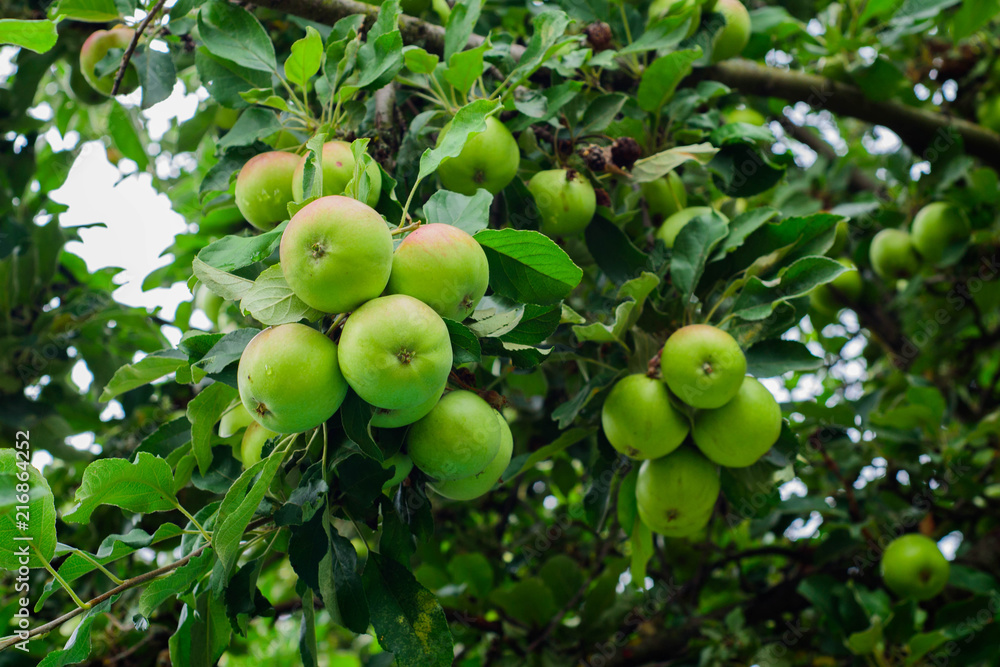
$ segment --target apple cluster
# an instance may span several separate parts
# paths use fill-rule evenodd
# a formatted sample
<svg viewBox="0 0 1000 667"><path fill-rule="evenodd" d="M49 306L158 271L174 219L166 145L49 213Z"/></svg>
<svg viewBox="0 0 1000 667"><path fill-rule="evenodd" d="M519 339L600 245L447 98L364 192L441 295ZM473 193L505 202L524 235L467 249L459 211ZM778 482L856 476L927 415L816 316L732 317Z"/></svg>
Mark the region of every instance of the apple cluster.
<svg viewBox="0 0 1000 667"><path fill-rule="evenodd" d="M353 177L355 162L348 143L328 142L322 150L323 191L330 193L308 203L292 216L282 234L279 248L280 264L287 285L303 303L344 322L338 342L306 324L292 323L270 327L255 336L245 348L238 366L238 386L242 405L261 430L245 433L241 453L247 466L260 459L260 448L269 437L306 431L320 426L340 408L350 390L374 408L370 425L383 428L411 427L407 435L408 459L393 462L397 473L413 463L432 479L432 487L446 498L471 499L491 489L511 460L513 440L504 417L473 391L445 391L453 363L450 333L444 318L460 322L470 315L487 291L489 276L487 257L478 242L462 229L446 224L417 224L394 249L393 232L374 208L381 182L377 165L369 172L373 186L366 203L341 194ZM290 201L302 201L305 160L287 153L271 151L249 160L237 178L237 204L250 223L261 229L273 228L282 219Z"/></svg>
<svg viewBox="0 0 1000 667"><path fill-rule="evenodd" d="M882 230L872 239L869 256L873 271L880 277L886 280L906 279L914 275L920 268L923 261L936 266L946 259L949 249L968 242L971 232L970 224L960 209L946 202L934 202L923 207L914 217L909 231L891 228Z"/></svg>
<svg viewBox="0 0 1000 667"><path fill-rule="evenodd" d="M644 461L639 469L636 492L639 516L647 526L668 537L690 536L705 527L712 513L720 490L718 466L740 468L752 465L772 447L779 437L782 426L781 409L774 397L760 382L746 374L747 360L734 337L710 325L689 325L674 332L665 342L660 356L661 380L646 374L628 375L615 384L602 407L602 428L612 447L631 458Z"/></svg>

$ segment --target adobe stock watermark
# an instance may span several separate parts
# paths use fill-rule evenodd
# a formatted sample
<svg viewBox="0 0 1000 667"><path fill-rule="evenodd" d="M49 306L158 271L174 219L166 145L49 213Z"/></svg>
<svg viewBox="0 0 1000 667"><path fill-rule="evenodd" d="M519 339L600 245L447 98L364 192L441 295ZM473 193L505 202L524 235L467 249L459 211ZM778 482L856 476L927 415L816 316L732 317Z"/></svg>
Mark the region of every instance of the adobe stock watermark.
<svg viewBox="0 0 1000 667"><path fill-rule="evenodd" d="M14 592L22 595L16 599L16 608L11 621L13 633L20 641L13 646L19 650L27 652L31 621L30 612L30 580L31 544L33 537L30 533L31 521L30 509L31 487L29 470L31 454L30 431L19 431L15 434L16 480L15 490L14 523L17 532L12 538L14 543L9 547L16 556L19 564L15 574Z"/></svg>

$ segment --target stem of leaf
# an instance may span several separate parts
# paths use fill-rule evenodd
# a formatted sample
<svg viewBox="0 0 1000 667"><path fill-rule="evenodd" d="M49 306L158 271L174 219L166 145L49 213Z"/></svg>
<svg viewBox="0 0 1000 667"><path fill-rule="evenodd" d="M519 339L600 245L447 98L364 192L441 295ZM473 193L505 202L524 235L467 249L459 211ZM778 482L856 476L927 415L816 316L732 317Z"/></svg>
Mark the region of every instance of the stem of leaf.
<svg viewBox="0 0 1000 667"><path fill-rule="evenodd" d="M208 543L211 543L211 538L205 530L199 523L179 502L175 501L174 504L175 508L183 514L197 529Z"/></svg>
<svg viewBox="0 0 1000 667"><path fill-rule="evenodd" d="M85 551L72 547L74 552L89 562L93 565L115 583L119 585L123 583L123 580L118 577L111 572L95 558Z"/></svg>
<svg viewBox="0 0 1000 667"><path fill-rule="evenodd" d="M54 578L67 592L78 607L83 610L89 610L91 605L81 600L66 580L56 571L32 542L30 545L36 556L42 563L45 568Z"/></svg>

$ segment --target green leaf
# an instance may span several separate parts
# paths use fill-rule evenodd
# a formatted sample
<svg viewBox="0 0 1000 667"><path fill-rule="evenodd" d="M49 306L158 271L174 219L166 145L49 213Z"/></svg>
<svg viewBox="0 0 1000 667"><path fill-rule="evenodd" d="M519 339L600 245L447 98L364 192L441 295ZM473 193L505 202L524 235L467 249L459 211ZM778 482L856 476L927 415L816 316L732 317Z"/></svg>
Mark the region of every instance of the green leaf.
<svg viewBox="0 0 1000 667"><path fill-rule="evenodd" d="M629 99L627 95L620 93L612 93L598 96L591 101L583 114L581 122L585 131L592 132L603 132L616 117Z"/></svg>
<svg viewBox="0 0 1000 667"><path fill-rule="evenodd" d="M446 81L456 88L462 97L466 97L476 80L483 74L484 68L483 56L493 46L488 40L476 48L456 53L449 58L448 67L444 70L443 75Z"/></svg>
<svg viewBox="0 0 1000 667"><path fill-rule="evenodd" d="M728 223L717 213L713 211L710 215L701 215L694 218L683 227L675 239L670 267L670 273L673 284L683 296L685 304L689 301L695 290L701 277L708 258L716 247L728 234Z"/></svg>
<svg viewBox="0 0 1000 667"><path fill-rule="evenodd" d="M88 659L91 653L91 634L93 622L100 616L110 611L112 605L117 602L122 594L117 594L94 606L85 613L62 650L49 651L42 660L38 663L38 667L63 667L80 663Z"/></svg>
<svg viewBox="0 0 1000 667"><path fill-rule="evenodd" d="M358 571L358 559L356 550L351 541L337 533L329 518L323 524L329 540L329 548L325 557L320 561L319 572L320 584L325 604L329 610L334 604L345 627L357 633L367 632L370 620L370 611L361 576Z"/></svg>
<svg viewBox="0 0 1000 667"><path fill-rule="evenodd" d="M218 142L219 148L223 150L234 147L251 145L256 141L267 137L281 130L282 126L276 113L263 108L253 107L242 112L234 125Z"/></svg>
<svg viewBox="0 0 1000 667"><path fill-rule="evenodd" d="M620 288L618 296L623 301L616 307L614 320L610 325L597 322L585 326L577 325L573 327L574 333L579 341L614 342L625 344L625 336L640 317L647 296L659 285L660 281L656 275L648 272L643 272L641 276L627 282Z"/></svg>
<svg viewBox="0 0 1000 667"><path fill-rule="evenodd" d="M762 193L776 185L785 172L784 168L775 167L754 144L741 142L727 144L721 147L708 166L715 172L714 182L724 194L733 197L748 197Z"/></svg>
<svg viewBox="0 0 1000 667"><path fill-rule="evenodd" d="M56 537L54 497L45 477L27 461L27 452L6 446L0 452L0 569L15 572L25 563L29 568L39 568L52 559L56 548ZM27 563L23 562L23 547L28 549Z"/></svg>
<svg viewBox="0 0 1000 667"><path fill-rule="evenodd" d="M215 554L208 549L201 554L167 576L153 581L144 589L137 606L137 612L143 616L148 617L163 603L186 592L195 583L210 571L215 562Z"/></svg>
<svg viewBox="0 0 1000 667"><path fill-rule="evenodd" d="M209 244L198 253L198 259L213 267L222 271L229 272L266 259L272 255L279 246L282 234L288 222L283 222L273 230L256 235L244 236L228 235Z"/></svg>
<svg viewBox="0 0 1000 667"><path fill-rule="evenodd" d="M571 21L565 12L557 10L548 10L534 16L531 23L533 30L532 36L520 59L518 66L511 72L508 79L516 83L529 76L535 71L562 46L564 34Z"/></svg>
<svg viewBox="0 0 1000 667"><path fill-rule="evenodd" d="M429 223L448 224L459 228L471 235L489 227L490 208L493 201L493 195L487 190L479 189L473 196L469 196L445 190L438 190L428 199L423 208L425 217Z"/></svg>
<svg viewBox="0 0 1000 667"><path fill-rule="evenodd" d="M269 73L245 67L214 54L204 47L199 47L195 55L195 62L199 78L214 99L224 106L232 108L241 108L248 105L240 95L246 91L268 87L272 79Z"/></svg>
<svg viewBox="0 0 1000 667"><path fill-rule="evenodd" d="M474 236L483 247L490 265L490 285L496 293L518 302L545 305L557 303L568 295L580 282L583 272L569 257L566 253L547 236L533 230L516 230L508 228L503 230L482 230Z"/></svg>
<svg viewBox="0 0 1000 667"><path fill-rule="evenodd" d="M213 293L227 300L239 301L251 291L255 285L254 281L239 277L213 267L197 257L192 261L192 270L195 277Z"/></svg>
<svg viewBox="0 0 1000 667"><path fill-rule="evenodd" d="M389 83L403 67L403 41L397 25L401 10L397 0L386 0L380 5L378 18L366 36L366 42L358 48L356 70L359 78L339 91L340 99L345 100L351 98L357 89L375 90Z"/></svg>
<svg viewBox="0 0 1000 667"><path fill-rule="evenodd" d="M648 263L648 257L636 247L621 228L608 220L602 215L598 214L584 230L587 248L602 271L614 282L622 283L636 276Z"/></svg>
<svg viewBox="0 0 1000 667"><path fill-rule="evenodd" d="M175 372L183 366L187 365L187 355L178 350L170 349L151 353L135 363L125 365L118 369L105 387L99 401L108 401L116 396L146 384Z"/></svg>
<svg viewBox="0 0 1000 667"><path fill-rule="evenodd" d="M564 429L571 425L583 408L598 394L612 385L625 370L616 371L605 370L592 376L575 395L552 412L551 418L558 423L560 429Z"/></svg>
<svg viewBox="0 0 1000 667"><path fill-rule="evenodd" d="M640 107L648 112L657 112L664 107L673 94L681 80L691 73L693 64L701 57L702 53L700 47L691 50L675 51L658 58L643 72L637 94L637 100Z"/></svg>
<svg viewBox="0 0 1000 667"><path fill-rule="evenodd" d="M540 577L527 577L503 589L495 590L490 596L490 600L502 608L507 615L516 620L535 628L543 627L554 617L558 610L553 594Z"/></svg>
<svg viewBox="0 0 1000 667"><path fill-rule="evenodd" d="M108 114L108 123L110 134L115 146L121 151L124 156L136 162L139 171L145 171L148 167L149 163L142 140L141 140L131 113L115 100Z"/></svg>
<svg viewBox="0 0 1000 667"><path fill-rule="evenodd" d="M370 423L373 412L373 408L362 399L353 391L349 391L339 410L344 431L350 440L355 443L366 456L381 462L385 459L381 450L372 438Z"/></svg>
<svg viewBox="0 0 1000 667"><path fill-rule="evenodd" d="M284 70L286 78L297 84L304 89L308 89L308 81L320 70L324 53L322 38L317 30L311 26L306 26L306 36L293 43L291 47L291 53L284 63Z"/></svg>
<svg viewBox="0 0 1000 667"><path fill-rule="evenodd" d="M221 372L230 364L237 362L246 346L261 330L254 328L242 328L224 335L213 345L196 364L204 370L206 374L216 374Z"/></svg>
<svg viewBox="0 0 1000 667"><path fill-rule="evenodd" d="M689 14L684 16L669 16L651 23L638 39L618 51L619 55L652 51L659 51L677 46L685 37L692 18L697 22L697 17L693 17ZM674 6L682 5L676 2Z"/></svg>
<svg viewBox="0 0 1000 667"><path fill-rule="evenodd" d="M778 211L767 207L759 207L739 215L730 222L728 235L715 252L710 261L714 262L723 259L730 253L741 246L745 240L749 236L763 225L778 215Z"/></svg>
<svg viewBox="0 0 1000 667"><path fill-rule="evenodd" d="M393 654L400 667L450 667L454 658L452 637L443 611L433 594L417 582L410 571L393 560L373 552L369 556L362 578L370 608L372 624L381 645Z"/></svg>
<svg viewBox="0 0 1000 667"><path fill-rule="evenodd" d="M76 506L68 513L63 516L64 521L75 523L87 523L96 507L106 504L114 505L126 511L143 514L176 509L173 475L169 465L165 460L146 453L139 453L133 464L125 459L98 459L89 464L84 471L81 486L77 489L75 498Z"/></svg>
<svg viewBox="0 0 1000 667"><path fill-rule="evenodd" d="M633 583L644 587L648 563L654 553L654 547L651 529L641 521L635 521L631 533L631 560L630 569Z"/></svg>
<svg viewBox="0 0 1000 667"><path fill-rule="evenodd" d="M170 638L168 644L171 664L187 667L209 667L215 665L229 644L231 633L231 627L227 618L225 605L210 593L204 593L198 598L194 609L186 604L181 610L177 630Z"/></svg>
<svg viewBox="0 0 1000 667"><path fill-rule="evenodd" d="M60 0L57 5L49 10L49 15L53 17L62 16L67 19L85 22L104 23L119 19L120 13L113 0Z"/></svg>
<svg viewBox="0 0 1000 667"><path fill-rule="evenodd" d="M832 281L847 269L836 260L823 256L802 257L780 272L777 278L766 282L755 276L751 277L737 298L732 309L737 316L745 320L759 320L768 317L773 310L775 303L805 295L818 286Z"/></svg>
<svg viewBox="0 0 1000 667"><path fill-rule="evenodd" d="M138 527L125 534L111 534L104 539L97 551L92 557L103 565L107 565L133 553L138 550L179 536L182 532L181 528L171 523L166 523L159 526L152 536ZM92 561L77 553L73 553L61 564L57 571L64 580L69 583L97 569ZM53 579L46 584L35 606L35 612L39 611L50 595L63 587L57 580Z"/></svg>
<svg viewBox="0 0 1000 667"><path fill-rule="evenodd" d="M254 16L242 8L221 0L213 0L202 6L197 17L200 36L206 48L217 56L249 69L270 72L277 71L274 47L266 31Z"/></svg>
<svg viewBox="0 0 1000 667"><path fill-rule="evenodd" d="M314 604L315 595L311 589L302 596L303 606L303 612L299 637L299 650L303 667L320 667L319 661L316 628L316 612Z"/></svg>
<svg viewBox="0 0 1000 667"><path fill-rule="evenodd" d="M595 433L597 429L591 428L575 427L564 432L554 441L540 448L531 454L523 458L523 462L518 465L519 457L514 459L503 476L504 483L535 467L538 463L552 458L557 454Z"/></svg>
<svg viewBox="0 0 1000 667"><path fill-rule="evenodd" d="M50 50L56 43L58 36L55 22L45 19L37 20L0 19L0 44L12 44L39 53L44 53Z"/></svg>
<svg viewBox="0 0 1000 667"><path fill-rule="evenodd" d="M524 307L519 304L513 304L501 299L490 296L486 296L480 303L470 317L472 321L468 326L472 333L481 338L502 336L514 330L524 315Z"/></svg>
<svg viewBox="0 0 1000 667"><path fill-rule="evenodd" d="M708 143L675 147L650 156L637 160L632 170L633 182L642 183L657 180L686 162L693 161L703 165L708 164L718 152L717 148Z"/></svg>
<svg viewBox="0 0 1000 667"><path fill-rule="evenodd" d="M446 23L444 46L444 61L449 62L453 55L465 49L481 13L482 0L460 0L452 7Z"/></svg>
<svg viewBox="0 0 1000 667"><path fill-rule="evenodd" d="M174 62L169 53L165 53L146 47L137 50L130 61L137 71L142 91L141 108L146 109L168 98L171 94L177 79Z"/></svg>
<svg viewBox="0 0 1000 667"><path fill-rule="evenodd" d="M921 659L932 651L953 638L951 634L940 630L936 630L928 633L919 633L910 638L908 644L909 650L909 654L904 664L908 667L920 664L924 664Z"/></svg>
<svg viewBox="0 0 1000 667"><path fill-rule="evenodd" d="M757 378L764 378L780 376L787 372L815 370L823 366L823 359L814 356L804 344L796 341L777 339L763 341L754 345L746 351L747 365L747 372Z"/></svg>
<svg viewBox="0 0 1000 667"><path fill-rule="evenodd" d="M303 320L316 321L322 317L323 313L308 306L295 295L285 280L280 264L276 264L263 271L254 282L252 286L242 297L240 304L241 311L249 314L265 325L274 325L297 322Z"/></svg>
<svg viewBox="0 0 1000 667"><path fill-rule="evenodd" d="M450 319L444 318L444 322L448 328L453 352L453 363L457 365L468 363L479 363L481 359L481 346L478 338L469 327Z"/></svg>
<svg viewBox="0 0 1000 667"><path fill-rule="evenodd" d="M851 633L847 638L846 643L850 651L856 655L868 655L878 650L879 645L883 640L883 627L881 619L877 616L872 619L871 625L867 630Z"/></svg>
<svg viewBox="0 0 1000 667"><path fill-rule="evenodd" d="M187 404L187 416L192 426L192 450L198 464L198 468L202 475L206 475L212 460L212 447L211 442L214 426L228 407L238 396L236 389L222 382L214 382L204 389Z"/></svg>
<svg viewBox="0 0 1000 667"><path fill-rule="evenodd" d="M426 50L417 46L406 46L403 50L403 54L405 65L411 72L418 74L429 74L433 72L439 61L438 56L427 52Z"/></svg>
<svg viewBox="0 0 1000 667"><path fill-rule="evenodd" d="M268 489L273 478L285 457L286 452L277 448L268 456L244 471L226 494L219 509L212 537L212 543L217 553L227 579L231 575L242 550L240 544L244 532Z"/></svg>
<svg viewBox="0 0 1000 667"><path fill-rule="evenodd" d="M506 333L498 336L504 343L529 346L539 344L552 335L560 323L561 319L561 309L558 305L550 306L539 306L531 304L525 304L521 317L514 328Z"/></svg>
<svg viewBox="0 0 1000 667"><path fill-rule="evenodd" d="M433 173L446 158L459 156L470 135L483 132L486 128L486 117L493 114L500 108L501 104L499 100L476 100L461 108L457 112L446 134L437 147L426 149L420 157L418 179L422 179Z"/></svg>

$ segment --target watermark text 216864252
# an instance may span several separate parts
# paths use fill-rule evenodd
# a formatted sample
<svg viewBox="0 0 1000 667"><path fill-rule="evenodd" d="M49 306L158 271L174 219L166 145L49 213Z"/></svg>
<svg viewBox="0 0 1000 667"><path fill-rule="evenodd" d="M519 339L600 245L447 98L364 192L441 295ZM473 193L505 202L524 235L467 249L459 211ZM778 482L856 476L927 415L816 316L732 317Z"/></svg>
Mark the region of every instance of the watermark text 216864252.
<svg viewBox="0 0 1000 667"><path fill-rule="evenodd" d="M29 582L30 544L33 539L30 533L30 506L31 492L29 470L31 454L30 447L30 432L20 430L16 435L15 449L17 466L15 492L14 520L17 531L13 537L14 542L13 549L18 556L21 563L16 575L14 591L22 595L17 599L17 608L12 619L13 631L21 641L13 646L20 650L28 652L28 643L30 619L30 597Z"/></svg>

